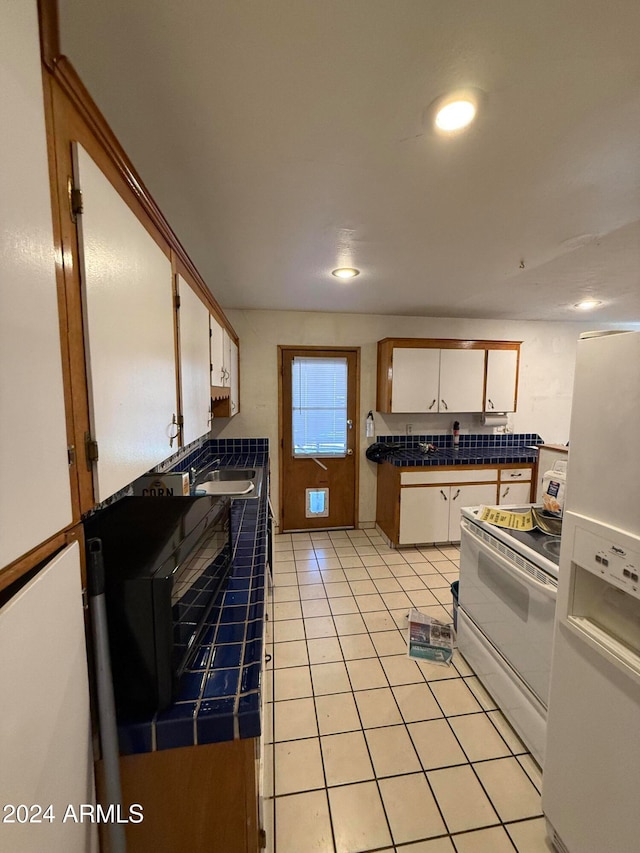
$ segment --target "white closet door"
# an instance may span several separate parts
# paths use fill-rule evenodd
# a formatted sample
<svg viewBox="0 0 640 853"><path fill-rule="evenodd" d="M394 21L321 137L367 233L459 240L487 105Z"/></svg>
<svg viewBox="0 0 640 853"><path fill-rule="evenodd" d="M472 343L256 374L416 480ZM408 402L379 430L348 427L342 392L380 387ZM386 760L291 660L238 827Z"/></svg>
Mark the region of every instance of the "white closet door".
<svg viewBox="0 0 640 853"><path fill-rule="evenodd" d="M169 443L173 434L172 419L177 414L176 399L172 273L170 261L83 148L76 144L76 183L83 193L83 212L79 219L80 249L92 437L98 442L99 458L94 468L95 499L101 502L177 450L177 442Z"/></svg>
<svg viewBox="0 0 640 853"><path fill-rule="evenodd" d="M515 411L518 353L514 350L488 350L487 355L487 376L485 402L485 411L490 412L510 412Z"/></svg>
<svg viewBox="0 0 640 853"><path fill-rule="evenodd" d="M438 412L440 356L440 349L424 348L398 348L392 350L392 390L391 411L401 413L422 412Z"/></svg>
<svg viewBox="0 0 640 853"><path fill-rule="evenodd" d="M72 543L59 554L0 609L0 691L2 710L0 714L0 785L3 803L51 806L54 820L28 824L0 822L0 850L15 853L91 853L97 850L96 824L63 821L67 804L95 803L87 664L78 543Z"/></svg>
<svg viewBox="0 0 640 853"><path fill-rule="evenodd" d="M5 438L0 444L0 467L3 472L3 484L0 490L0 568L9 563L70 524L72 520L53 239L36 0L0 3L0 194L0 408ZM39 500L34 513L34 483L45 484L46 500Z"/></svg>
<svg viewBox="0 0 640 853"><path fill-rule="evenodd" d="M180 340L180 363L182 388L183 440L185 445L209 432L211 399L210 380L209 312L207 308L182 277L178 275L178 290L180 298L179 318Z"/></svg>
<svg viewBox="0 0 640 853"><path fill-rule="evenodd" d="M485 350L442 349L441 353L440 368L440 391L439 398L440 406L439 411L452 413L479 412L483 411L484 367L485 363Z"/></svg>

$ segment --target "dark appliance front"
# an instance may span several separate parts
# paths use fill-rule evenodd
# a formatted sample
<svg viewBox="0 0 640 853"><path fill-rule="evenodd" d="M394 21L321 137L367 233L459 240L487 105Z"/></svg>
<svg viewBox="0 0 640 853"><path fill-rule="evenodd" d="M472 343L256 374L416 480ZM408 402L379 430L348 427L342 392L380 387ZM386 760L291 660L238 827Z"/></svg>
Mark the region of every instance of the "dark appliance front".
<svg viewBox="0 0 640 853"><path fill-rule="evenodd" d="M212 608L219 603L231 566L229 499L215 496L200 497L125 497L85 521L85 540L101 540L104 563L107 617L117 716L119 721L139 719L167 708L175 698L179 679L196 652Z"/></svg>

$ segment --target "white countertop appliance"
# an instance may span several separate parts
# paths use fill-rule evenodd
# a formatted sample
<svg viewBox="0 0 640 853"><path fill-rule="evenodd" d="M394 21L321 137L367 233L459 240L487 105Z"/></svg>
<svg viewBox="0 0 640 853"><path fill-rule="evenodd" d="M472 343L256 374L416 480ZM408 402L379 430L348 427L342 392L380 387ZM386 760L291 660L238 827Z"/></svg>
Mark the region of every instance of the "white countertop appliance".
<svg viewBox="0 0 640 853"><path fill-rule="evenodd" d="M543 788L543 807L552 843L562 853L634 853L640 848L640 811L637 804L640 785L640 548L640 446L636 435L640 414L640 332L583 336L578 343L570 432L570 468L564 513Z"/></svg>
<svg viewBox="0 0 640 853"><path fill-rule="evenodd" d="M476 508L463 508L462 512L460 574L458 616L458 647L539 764L543 764L553 629L557 592L560 537L547 535L536 529L528 532L505 529L478 520ZM510 508L525 511L528 507Z"/></svg>

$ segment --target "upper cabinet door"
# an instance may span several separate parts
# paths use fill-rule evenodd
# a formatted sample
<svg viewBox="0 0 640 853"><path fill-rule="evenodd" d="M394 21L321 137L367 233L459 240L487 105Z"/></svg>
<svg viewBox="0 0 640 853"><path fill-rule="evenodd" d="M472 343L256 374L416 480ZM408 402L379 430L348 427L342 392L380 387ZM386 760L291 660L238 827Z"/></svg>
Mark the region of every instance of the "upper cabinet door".
<svg viewBox="0 0 640 853"><path fill-rule="evenodd" d="M496 349L487 351L487 375L485 401L485 412L513 412L516 408L517 374L518 366L518 351L513 349L507 350Z"/></svg>
<svg viewBox="0 0 640 853"><path fill-rule="evenodd" d="M228 382L225 376L225 353L226 331L214 316L210 314L210 348L211 370L211 386L218 387L228 387Z"/></svg>
<svg viewBox="0 0 640 853"><path fill-rule="evenodd" d="M209 310L182 277L178 274L178 290L180 301L178 314L183 426L183 444L188 444L209 432L211 399L210 380Z"/></svg>
<svg viewBox="0 0 640 853"><path fill-rule="evenodd" d="M0 494L0 568L8 564L72 523L72 516L53 234L36 1L0 4L0 76L2 80L0 142L0 338L0 395L5 432L0 448L0 465L7 474L7 484ZM47 498L36 502L33 488L36 483L45 489Z"/></svg>
<svg viewBox="0 0 640 853"><path fill-rule="evenodd" d="M94 492L96 501L101 502L159 463L177 449L177 427L172 425L177 416L174 341L174 314L171 262L83 148L76 144L76 183L83 195L83 214L78 217L79 250L85 319L85 338L92 437L98 444L98 459L94 466Z"/></svg>
<svg viewBox="0 0 640 853"><path fill-rule="evenodd" d="M392 380L391 411L400 413L423 412L437 412L439 395L440 349L396 347L393 351L392 360Z"/></svg>
<svg viewBox="0 0 640 853"><path fill-rule="evenodd" d="M239 352L238 345L230 338L229 384L230 386L230 417L238 414L240 408L239 393Z"/></svg>
<svg viewBox="0 0 640 853"><path fill-rule="evenodd" d="M442 349L440 359L440 378L439 411L452 413L477 412L483 412L483 398L485 359L485 351L480 349Z"/></svg>

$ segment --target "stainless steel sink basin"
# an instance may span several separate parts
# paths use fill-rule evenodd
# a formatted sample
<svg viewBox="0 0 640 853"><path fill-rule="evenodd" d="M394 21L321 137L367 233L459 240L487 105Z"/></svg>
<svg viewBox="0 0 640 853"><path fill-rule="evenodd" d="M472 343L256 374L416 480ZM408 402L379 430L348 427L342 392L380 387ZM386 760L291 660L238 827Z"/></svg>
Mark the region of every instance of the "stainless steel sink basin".
<svg viewBox="0 0 640 853"><path fill-rule="evenodd" d="M208 494L227 495L235 498L250 499L260 497L263 479L263 468L245 468L221 467L202 474L196 481L194 489L196 493L203 492Z"/></svg>
<svg viewBox="0 0 640 853"><path fill-rule="evenodd" d="M247 497L255 490L255 484L250 480L245 479L241 480L235 480L217 481L208 480L196 485L196 492L202 491L208 494L228 495L238 497Z"/></svg>
<svg viewBox="0 0 640 853"><path fill-rule="evenodd" d="M205 475L203 482L219 482L232 481L253 480L256 476L256 469L249 469L245 468L241 469L231 468L218 468Z"/></svg>

